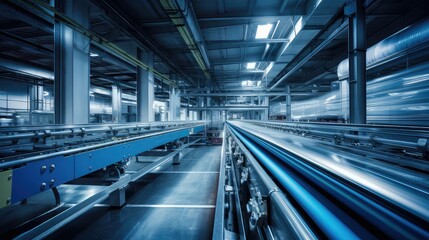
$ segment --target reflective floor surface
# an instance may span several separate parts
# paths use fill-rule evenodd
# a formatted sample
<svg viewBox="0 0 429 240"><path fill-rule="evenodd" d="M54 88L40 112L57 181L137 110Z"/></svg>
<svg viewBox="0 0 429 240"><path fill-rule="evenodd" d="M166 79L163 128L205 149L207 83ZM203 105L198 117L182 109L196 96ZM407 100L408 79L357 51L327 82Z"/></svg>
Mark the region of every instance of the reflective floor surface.
<svg viewBox="0 0 429 240"><path fill-rule="evenodd" d="M129 186L127 190L127 205L119 209L112 209L106 204L99 204L91 210L52 235L51 239L211 239L214 217L216 192L218 180L221 146L203 146L189 149L184 153L180 165L173 165L169 164L157 170L140 181ZM83 189L76 189L77 197L81 198L85 194ZM139 163L133 163L127 170L131 171L138 168ZM67 202L71 204L75 201L68 196ZM60 190L64 192L65 188ZM89 189L86 191L95 191Z"/></svg>

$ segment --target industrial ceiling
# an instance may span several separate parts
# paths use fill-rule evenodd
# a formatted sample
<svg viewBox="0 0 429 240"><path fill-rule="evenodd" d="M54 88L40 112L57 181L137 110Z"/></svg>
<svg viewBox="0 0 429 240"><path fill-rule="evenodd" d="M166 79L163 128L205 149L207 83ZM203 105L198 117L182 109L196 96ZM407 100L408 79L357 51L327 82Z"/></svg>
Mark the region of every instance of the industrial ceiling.
<svg viewBox="0 0 429 240"><path fill-rule="evenodd" d="M183 96L194 97L215 93L213 104L223 105L227 96L238 96L263 93L274 99L283 99L286 85L290 86L295 99L308 97L321 92L330 91L332 82L337 80L336 68L339 62L347 57L347 18L344 14L345 1L333 0L221 0L217 1L195 0L125 0L121 1L93 0L91 4L89 32L95 36L90 47L91 57L91 84L107 88L113 83L121 84L125 92L135 95L136 73L136 63L123 55L110 50L112 45L131 56L135 56L137 46L155 53L154 69L157 73L156 95L158 99L167 96L168 85L177 85ZM54 80L53 68L54 62L54 14L42 7L50 1L37 0L33 1L1 1L0 6L2 13L0 17L0 57L1 61L0 76L8 79L51 84ZM428 1L370 0L365 2L367 18L367 43L368 47L401 29L425 17L429 5ZM102 37L109 44L96 42L96 37Z"/></svg>

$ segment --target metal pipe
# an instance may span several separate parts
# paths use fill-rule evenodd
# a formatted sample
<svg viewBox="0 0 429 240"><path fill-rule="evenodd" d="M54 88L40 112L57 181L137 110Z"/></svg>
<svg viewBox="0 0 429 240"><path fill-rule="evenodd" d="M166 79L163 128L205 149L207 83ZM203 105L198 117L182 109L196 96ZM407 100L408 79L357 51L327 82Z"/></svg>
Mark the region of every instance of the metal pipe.
<svg viewBox="0 0 429 240"><path fill-rule="evenodd" d="M379 64L384 61L394 57L395 56L403 53L412 48L427 42L429 39L429 17L421 21L403 29L367 49L366 56L366 65L367 69ZM349 71L349 64L348 59L344 59L338 66L337 71L337 75L340 80L348 77Z"/></svg>

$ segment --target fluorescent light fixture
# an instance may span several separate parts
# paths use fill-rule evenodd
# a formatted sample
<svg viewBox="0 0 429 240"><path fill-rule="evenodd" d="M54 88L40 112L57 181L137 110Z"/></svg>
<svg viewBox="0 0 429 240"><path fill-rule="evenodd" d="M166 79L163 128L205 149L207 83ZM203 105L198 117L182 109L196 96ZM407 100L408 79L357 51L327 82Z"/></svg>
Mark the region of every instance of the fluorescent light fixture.
<svg viewBox="0 0 429 240"><path fill-rule="evenodd" d="M262 81L257 81L245 80L241 82L241 86L244 87L261 87Z"/></svg>
<svg viewBox="0 0 429 240"><path fill-rule="evenodd" d="M49 92L45 91L43 92L43 96L49 96Z"/></svg>
<svg viewBox="0 0 429 240"><path fill-rule="evenodd" d="M270 63L264 71L263 77L264 77L270 72L273 67L275 63L276 62L270 62Z"/></svg>
<svg viewBox="0 0 429 240"><path fill-rule="evenodd" d="M96 53L90 53L90 57L97 57L100 56Z"/></svg>
<svg viewBox="0 0 429 240"><path fill-rule="evenodd" d="M268 38L268 36L270 32L273 25L271 24L267 24L263 25L258 25L256 33L255 39L264 39Z"/></svg>
<svg viewBox="0 0 429 240"><path fill-rule="evenodd" d="M256 62L249 62L248 64L247 62L246 68L249 69L255 69L256 65Z"/></svg>

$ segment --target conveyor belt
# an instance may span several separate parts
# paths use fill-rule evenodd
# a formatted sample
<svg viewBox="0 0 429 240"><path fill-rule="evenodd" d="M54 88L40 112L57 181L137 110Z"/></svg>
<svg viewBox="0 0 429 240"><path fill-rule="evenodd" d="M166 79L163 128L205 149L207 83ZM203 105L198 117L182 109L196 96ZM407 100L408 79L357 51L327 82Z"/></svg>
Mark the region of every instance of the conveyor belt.
<svg viewBox="0 0 429 240"><path fill-rule="evenodd" d="M427 228L429 221L428 199L429 195L429 177L427 172L418 172L378 159L370 158L370 151L363 149L353 152L343 149L312 139L289 134L253 124L242 122L230 122L231 130L244 144L261 163L267 171L279 184L287 195L291 195L291 200L296 208L301 210L301 214L307 221L317 236L337 239L370 238L395 238L408 239L412 238L427 239L429 235Z"/></svg>

